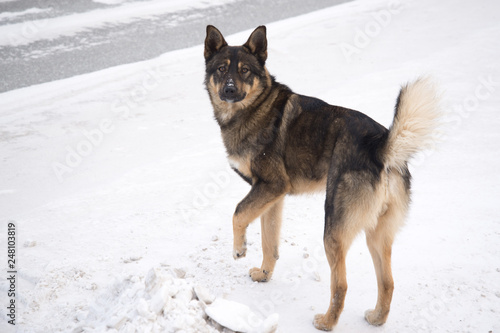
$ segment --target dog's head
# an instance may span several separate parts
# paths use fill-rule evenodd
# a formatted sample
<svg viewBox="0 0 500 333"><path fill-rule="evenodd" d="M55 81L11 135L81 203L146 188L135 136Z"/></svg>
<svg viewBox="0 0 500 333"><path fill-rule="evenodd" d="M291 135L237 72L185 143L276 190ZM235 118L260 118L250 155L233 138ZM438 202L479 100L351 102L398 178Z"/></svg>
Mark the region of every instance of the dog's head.
<svg viewBox="0 0 500 333"><path fill-rule="evenodd" d="M218 29L213 26L209 25L207 31L204 54L206 67L206 74L205 83L211 98L212 103L226 107L230 104L241 102L243 106L255 100L269 83L269 74L265 67L265 62L267 58L267 49L266 26L260 26L253 31L246 43L241 46L229 46Z"/></svg>

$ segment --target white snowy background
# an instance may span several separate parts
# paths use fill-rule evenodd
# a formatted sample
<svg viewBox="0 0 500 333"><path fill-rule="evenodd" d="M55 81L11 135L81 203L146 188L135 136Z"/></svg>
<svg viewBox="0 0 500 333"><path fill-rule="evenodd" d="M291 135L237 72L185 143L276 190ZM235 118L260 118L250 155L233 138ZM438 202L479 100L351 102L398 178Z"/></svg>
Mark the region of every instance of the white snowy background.
<svg viewBox="0 0 500 333"><path fill-rule="evenodd" d="M327 309L329 300L329 267L323 252L323 195L291 197L286 200L279 261L270 283L254 284L247 274L249 268L261 265L260 222L249 226L247 258L233 261L231 213L250 188L228 168L223 145L203 83L204 67L202 40L198 46L164 54L157 58L0 94L0 254L6 252L7 221L15 221L18 233L17 332L100 332L105 330L131 332L212 332L216 327L205 322L203 307L192 295L193 286L207 297L237 302L253 311L248 330L259 331L264 319L275 313L279 315L278 332L315 332L311 318ZM380 328L370 327L362 317L365 310L374 307L377 295L375 273L362 235L355 240L347 259L349 288L343 313L334 332L500 332L500 3L495 0L465 1L416 1L358 0L268 25L268 70L298 93L319 97L330 103L361 110L387 127L391 123L394 104L400 85L424 73L433 76L443 90L446 125L437 149L420 155L411 165L413 177L413 202L406 224L393 248L393 270L396 287L388 322ZM104 24L109 17L94 21L72 16L67 22L67 32L40 29L39 39L54 38L54 33L70 34L90 23ZM2 276L0 332L14 331L6 321L7 281ZM244 44L251 30L226 37L230 44ZM3 34L20 27L5 26L0 41L7 43ZM6 273L6 253L0 260ZM228 312L225 319L232 320L236 315Z"/></svg>

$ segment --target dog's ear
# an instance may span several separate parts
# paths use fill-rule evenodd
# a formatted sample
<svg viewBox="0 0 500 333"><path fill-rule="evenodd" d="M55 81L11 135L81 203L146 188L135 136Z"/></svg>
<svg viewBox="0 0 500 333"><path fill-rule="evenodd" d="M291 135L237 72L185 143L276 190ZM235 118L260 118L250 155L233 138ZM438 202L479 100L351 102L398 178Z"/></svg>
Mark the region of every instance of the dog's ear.
<svg viewBox="0 0 500 333"><path fill-rule="evenodd" d="M207 33L205 41L205 46L204 55L206 62L223 47L228 45L220 31L212 25L207 25Z"/></svg>
<svg viewBox="0 0 500 333"><path fill-rule="evenodd" d="M263 66L267 58L267 49L266 26L258 26L252 33L247 41L243 46L249 49L251 53L255 55Z"/></svg>

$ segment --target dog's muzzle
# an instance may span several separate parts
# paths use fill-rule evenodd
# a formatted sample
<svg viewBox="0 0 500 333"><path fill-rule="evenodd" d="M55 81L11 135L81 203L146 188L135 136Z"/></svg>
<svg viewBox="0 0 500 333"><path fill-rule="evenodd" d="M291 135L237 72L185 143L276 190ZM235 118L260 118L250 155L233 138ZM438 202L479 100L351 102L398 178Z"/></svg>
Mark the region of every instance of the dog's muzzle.
<svg viewBox="0 0 500 333"><path fill-rule="evenodd" d="M233 80L231 78L226 81L226 83L222 88L219 94L220 99L227 102L231 103L238 102L244 99L245 95L245 94L242 95L238 94L238 91Z"/></svg>

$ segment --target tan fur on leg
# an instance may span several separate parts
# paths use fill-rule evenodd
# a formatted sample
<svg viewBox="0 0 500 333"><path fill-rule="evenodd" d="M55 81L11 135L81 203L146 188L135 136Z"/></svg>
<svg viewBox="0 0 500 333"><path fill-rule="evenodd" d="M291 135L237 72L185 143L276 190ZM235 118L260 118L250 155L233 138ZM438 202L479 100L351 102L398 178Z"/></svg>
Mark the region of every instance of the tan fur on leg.
<svg viewBox="0 0 500 333"><path fill-rule="evenodd" d="M348 248L349 248L353 238L347 238L343 232L335 231L333 235L327 235L325 238L325 250L331 270L331 291L330 306L325 314L319 314L315 316L313 324L318 330L330 331L337 323L344 306L344 302L347 290L346 267L345 261Z"/></svg>
<svg viewBox="0 0 500 333"><path fill-rule="evenodd" d="M378 219L376 227L373 229L366 230L366 236L367 244L371 254L377 278L378 292L378 296L376 306L374 310L367 310L365 313L365 319L372 325L379 326L385 323L389 315L394 287L391 265L391 261L392 245L394 241L395 235L404 222L405 216L408 209L409 199L409 192L405 190L404 182L397 172L388 173L388 184L389 188L388 197L387 208Z"/></svg>
<svg viewBox="0 0 500 333"><path fill-rule="evenodd" d="M277 201L272 207L261 216L262 250L263 248L263 260L261 268L252 268L249 273L253 281L266 282L270 280L273 273L276 262L279 257L279 241L282 217L282 213L284 198L281 198L281 200Z"/></svg>
<svg viewBox="0 0 500 333"><path fill-rule="evenodd" d="M239 204L233 217L233 228L234 240L233 257L236 259L244 257L246 254L246 230L249 224L269 209L276 203L283 200L284 196L288 191L288 187L284 186L276 186L265 184L261 184L257 185L254 185L249 193Z"/></svg>
<svg viewBox="0 0 500 333"><path fill-rule="evenodd" d="M389 314L394 286L392 275L391 266L392 239L379 230L376 230L367 234L367 242L373 261L377 277L378 293L377 303L375 309L366 311L365 318L370 324L377 326L381 325L385 323Z"/></svg>

